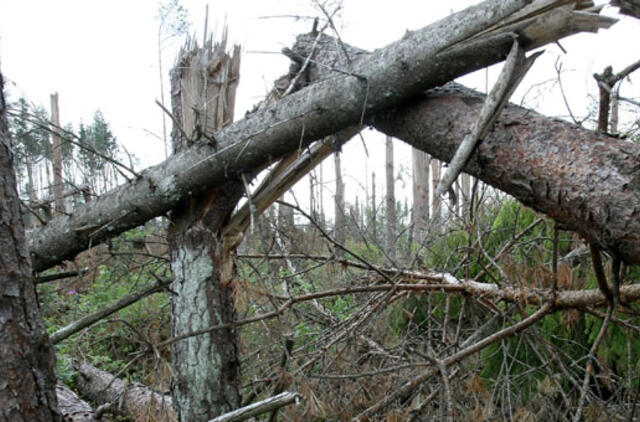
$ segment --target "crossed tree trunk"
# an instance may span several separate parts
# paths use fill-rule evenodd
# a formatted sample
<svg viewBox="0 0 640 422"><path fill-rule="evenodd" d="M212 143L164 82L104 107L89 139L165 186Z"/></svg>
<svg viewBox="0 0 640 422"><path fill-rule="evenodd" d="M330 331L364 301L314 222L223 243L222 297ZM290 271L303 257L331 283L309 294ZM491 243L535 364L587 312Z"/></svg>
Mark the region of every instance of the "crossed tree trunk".
<svg viewBox="0 0 640 422"><path fill-rule="evenodd" d="M489 0L406 36L396 43L371 55L357 49L335 48L335 42L315 33L288 53L302 64L310 54L319 63L318 51L326 51L331 61L323 61L330 68L312 67L305 81L319 81L260 109L239 122L219 129L231 119L208 116L208 79L217 69L204 59L191 76L186 69L173 75L183 81L176 86L174 146L178 154L68 216L60 216L31 234L29 246L34 270L40 271L73 257L81 251L172 209L171 254L177 297L173 301L173 311L181 316L173 322L173 336L234 320L229 293L233 283L233 261L229 258L242 232L221 234L231 210L242 193L241 180L300 147L345 128L368 123L445 161L451 157L483 100L480 96L454 84L425 94L424 90L440 85L461 75L505 59L516 34L523 47L529 50L574 33L608 27L614 21L591 12L574 13L577 3L549 2L542 8L525 0ZM511 194L630 263L640 263L640 171L635 164L640 154L639 147L550 119L510 105L471 157L465 171ZM214 413L239 406L234 330L228 329L175 342L174 359L180 373L173 386L174 403L183 420L205 420ZM37 359L22 356L16 360L21 368L43 368L36 386L16 401L34 404L34 411L43 412L42 420L56 420L50 347L42 337L41 320L24 256L20 253L19 277L2 286L16 287L17 306L37 331L26 335L25 350L43 354ZM184 107L187 89L196 94L196 102ZM14 238L19 253L21 237L11 232L8 247ZM15 185L9 174L3 187ZM15 302L1 304L3 312ZM196 82L197 72L207 76ZM2 327L2 336L12 331Z"/></svg>
<svg viewBox="0 0 640 422"><path fill-rule="evenodd" d="M176 337L214 325L233 323L235 316L232 296L234 265L231 255L231 248L221 230L244 191L242 182L236 179L193 196L172 210L168 232L170 256L173 279L172 288L175 293L172 297L172 336ZM197 143L214 142L208 135L232 122L236 88L239 76L240 49L237 45L230 56L226 51L226 39L213 46L210 41L200 49L194 41L189 41L182 51L171 75L171 85L174 125L171 137L175 154ZM240 377L236 330L232 327L175 342L172 346L172 362L175 373L171 385L174 408L179 421L204 422L241 406Z"/></svg>

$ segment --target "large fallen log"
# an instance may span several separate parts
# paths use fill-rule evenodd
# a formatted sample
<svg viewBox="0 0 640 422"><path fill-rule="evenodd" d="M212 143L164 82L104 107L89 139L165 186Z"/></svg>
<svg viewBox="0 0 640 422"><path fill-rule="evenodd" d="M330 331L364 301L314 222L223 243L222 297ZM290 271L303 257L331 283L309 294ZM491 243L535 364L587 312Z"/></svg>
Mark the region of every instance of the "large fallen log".
<svg viewBox="0 0 640 422"><path fill-rule="evenodd" d="M60 412L63 416L65 421L70 422L94 422L96 421L94 409L86 402L79 397L70 389L59 382L56 386L56 391L58 402L58 407Z"/></svg>
<svg viewBox="0 0 640 422"><path fill-rule="evenodd" d="M174 413L170 396L160 394L141 384L129 383L95 367L87 363L78 363L73 366L78 371L77 386L83 396L100 405L109 405L109 412L117 415L141 417L135 420L152 420L160 422L171 422L177 420Z"/></svg>
<svg viewBox="0 0 640 422"><path fill-rule="evenodd" d="M640 145L581 128L562 120L547 117L525 108L509 104L466 164L466 172L503 191L512 195L523 203L555 219L564 228L575 231L590 241L631 263L640 263ZM458 84L449 84L441 88L431 90L400 106L373 115L366 122L386 134L398 138L443 161L450 161L464 136L469 133L482 106L485 96ZM308 73L311 81L326 79L333 69L347 66L343 51L356 57L364 57L367 53L327 37L313 47L313 33L299 36L294 47L288 54L302 58L312 53L316 66ZM458 66L464 66L462 58L475 53L484 61L493 55L506 55L511 46L511 40L497 36L488 44L480 40L455 47L438 55L437 62L449 64L441 71L443 80L458 72ZM559 10L549 14L549 19L568 22L566 11Z"/></svg>
<svg viewBox="0 0 640 422"><path fill-rule="evenodd" d="M73 366L78 372L78 387L83 396L102 406L108 406L108 412L119 416L133 417L137 420L151 420L159 422L171 422L176 420L170 396L157 393L140 384L131 384L87 363L78 363ZM284 392L278 395L259 401L216 417L210 422L234 422L246 420L258 415L275 410L296 402L300 399L300 394L289 392ZM95 414L89 405L81 399L65 386L58 384L57 389L60 408L63 413L71 422L95 422Z"/></svg>
<svg viewBox="0 0 640 422"><path fill-rule="evenodd" d="M565 228L572 230L630 263L640 263L640 145L596 133L560 120L550 119L530 110L510 104L502 113L493 130L487 134L465 167L466 172L503 191L512 195L524 204L553 218ZM451 84L441 89L433 90L410 105L377 115L371 122L378 129L387 134L401 139L441 160L448 161L453 156L462 134L467 133L473 121L469 117L477 114L483 103L483 95L458 85Z"/></svg>
<svg viewBox="0 0 640 422"><path fill-rule="evenodd" d="M68 216L55 218L45 226L29 233L29 242L34 271L41 271L65 260L88 248L170 210L186 199L229 180L257 170L287 153L348 126L362 122L362 118L407 100L428 88L440 85L456 77L504 59L511 45L516 29L527 50L574 33L597 30L612 24L615 20L584 12L573 13L565 5L563 14L549 15L546 11L567 1L541 1L546 14L537 17L539 10L527 8L525 16L505 22L504 18L530 1L490 0L446 18L421 30L409 33L401 40L355 63L337 76L294 93L230 126L211 135L215 142L198 144L158 165L143 171L138 178L113 190ZM465 52L453 62L437 60L437 56L452 50ZM502 50L503 43L508 45L506 52ZM633 258L640 263L640 255Z"/></svg>

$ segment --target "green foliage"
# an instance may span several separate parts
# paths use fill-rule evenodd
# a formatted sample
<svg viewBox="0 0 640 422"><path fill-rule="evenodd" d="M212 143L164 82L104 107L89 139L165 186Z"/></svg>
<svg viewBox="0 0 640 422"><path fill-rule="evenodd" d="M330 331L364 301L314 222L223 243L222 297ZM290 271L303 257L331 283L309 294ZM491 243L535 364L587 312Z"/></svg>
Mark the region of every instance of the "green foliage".
<svg viewBox="0 0 640 422"><path fill-rule="evenodd" d="M31 106L24 97L21 97L14 106L18 111L11 115L10 122L13 144L16 173L21 175L26 165L34 165L39 159L50 157L51 146L49 142L49 137L46 129L49 119L46 110L40 106Z"/></svg>
<svg viewBox="0 0 640 422"><path fill-rule="evenodd" d="M445 236L441 236L434 240L427 248L427 252L425 262L427 268L441 269L445 271L449 269L454 265L463 260L469 243L469 235L467 231L458 229L454 229Z"/></svg>
<svg viewBox="0 0 640 422"><path fill-rule="evenodd" d="M95 153L114 159L117 148L116 138L112 134L111 130L102 113L98 109L93 116L93 123L88 126L80 125L78 144L79 142L80 146L78 153L79 159L84 168L88 170L91 177L104 168L106 164L105 160Z"/></svg>
<svg viewBox="0 0 640 422"><path fill-rule="evenodd" d="M164 293L155 293L123 309L85 330L63 341L56 346L58 359L56 369L60 377L66 382L73 383L74 372L70 364L71 359L81 357L104 370L116 373L121 370L132 357L133 353L145 347L146 336L153 332L153 341L157 342L169 337L169 296ZM66 325L116 302L124 296L143 289L157 281L150 275L150 271L163 276L166 271L166 263L157 261L146 265L143 271L136 270L132 271L129 265L116 259L100 266L83 281L61 281L42 285L38 288L48 332L52 333ZM131 252L135 250L135 240L143 239L155 231L153 224L147 227L135 229L125 233L112 241L112 249L122 252ZM125 375L143 377L151 373L154 369L153 356L148 356L137 365L131 366ZM162 351L168 354L168 350Z"/></svg>

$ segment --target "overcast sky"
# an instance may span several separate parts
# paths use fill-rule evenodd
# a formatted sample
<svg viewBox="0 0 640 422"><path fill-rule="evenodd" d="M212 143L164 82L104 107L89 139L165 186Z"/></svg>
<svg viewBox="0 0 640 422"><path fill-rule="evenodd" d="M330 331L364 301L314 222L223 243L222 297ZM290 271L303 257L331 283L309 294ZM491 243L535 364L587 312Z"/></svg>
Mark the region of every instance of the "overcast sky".
<svg viewBox="0 0 640 422"><path fill-rule="evenodd" d="M94 110L101 109L120 142L140 159L141 168L160 161L165 157L161 141L153 135L161 132L161 113L154 101L160 96L157 58L158 0L125 1L71 0L1 0L0 5L0 64L13 99L21 95L48 108L50 93L58 91L60 98L61 122L76 125L82 120L89 121ZM209 3L210 21L220 29L225 19L229 26L231 40L242 45L243 52L236 118L241 118L246 110L262 98L274 80L288 69L288 60L276 53L291 44L296 34L310 30L312 21L289 16L316 16L320 14L310 0L183 0L182 4L189 10L193 31L200 32L203 28L205 5ZM559 59L564 67L563 84L574 114L584 116L590 104L588 97L596 92L592 74L611 64L617 71L639 58L637 47L640 36L640 21L622 17L619 23L597 35L581 34L561 41L567 55L554 45L546 46L546 52L536 63L512 99L518 103L526 92L525 104L549 115L566 116L567 112L556 84L549 82L555 78L554 63ZM440 18L477 2L466 0L445 1L399 0L390 1L344 0L343 8L336 20L343 41L368 49L379 48L401 37L407 29L418 29ZM347 181L362 183L366 169L380 172L380 187L382 191L383 152L381 137L365 131L370 158L354 160L348 157L365 157L361 141L353 142L345 148ZM409 149L397 143L396 168L404 168L404 179L408 180L410 168ZM463 83L484 91L486 72L482 71L462 79ZM163 55L165 71L167 75L179 43L166 45ZM627 97L640 97L639 83L625 82L623 90ZM332 192L332 163L325 163L324 172L328 195ZM364 195L354 182L348 186L347 198ZM488 70L490 84L500 70L499 64ZM605 14L615 15L616 8L606 7ZM398 187L401 193L407 193L401 182Z"/></svg>

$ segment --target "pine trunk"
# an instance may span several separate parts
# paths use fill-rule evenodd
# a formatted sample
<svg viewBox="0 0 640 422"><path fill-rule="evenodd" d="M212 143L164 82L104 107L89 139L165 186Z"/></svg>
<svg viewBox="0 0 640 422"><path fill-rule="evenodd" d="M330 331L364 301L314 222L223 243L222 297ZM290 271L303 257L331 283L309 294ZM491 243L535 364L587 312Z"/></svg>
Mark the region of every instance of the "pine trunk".
<svg viewBox="0 0 640 422"><path fill-rule="evenodd" d="M471 189L471 177L466 173L461 173L459 176L460 187L461 192L459 200L460 205L461 209L461 216L466 218L469 214L470 209Z"/></svg>
<svg viewBox="0 0 640 422"><path fill-rule="evenodd" d="M375 176L375 172L372 172L371 179L372 177L372 182L371 205L371 213L370 226L372 234L372 237L374 244L379 245L378 240L377 216L376 183Z"/></svg>
<svg viewBox="0 0 640 422"><path fill-rule="evenodd" d="M385 235L387 253L390 259L395 261L396 220L396 210L394 170L394 160L393 141L391 137L387 135L386 142L386 162L385 166L386 176L386 237Z"/></svg>
<svg viewBox="0 0 640 422"><path fill-rule="evenodd" d="M20 212L20 204L16 188L11 143L6 115L6 104L4 98L4 81L0 74L0 252L0 327L0 422L42 421L61 421L62 417L58 410L56 394L56 379L54 371L55 359L54 349L46 332L39 306L26 243L24 228Z"/></svg>
<svg viewBox="0 0 640 422"><path fill-rule="evenodd" d="M65 208L63 194L62 152L62 140L58 130L60 123L58 98L58 94L56 93L51 95L51 120L54 125L52 138L53 142L53 187L55 202L55 211L56 215L65 215Z"/></svg>
<svg viewBox="0 0 640 422"><path fill-rule="evenodd" d="M221 230L244 190L241 180L231 180L220 187L191 198L172 211L169 230L171 269L173 274L172 290L177 294L172 297L172 336L177 337L215 325L234 323L233 292L234 263L232 253L237 243L221 237ZM202 49L193 44L185 47L171 76L171 85L173 113L182 128L174 127L172 133L174 155L195 144L213 142L208 135L232 122L234 100L239 68L239 47L235 47L232 58L225 51L225 41L212 47L209 43ZM173 343L172 358L175 374L172 384L173 404L179 421L204 422L240 406L240 378L236 330L231 328L212 331Z"/></svg>
<svg viewBox="0 0 640 422"><path fill-rule="evenodd" d="M433 195L432 214L432 220L435 222L439 220L442 214L441 207L441 197L435 194L438 185L440 180L442 166L442 162L436 159L432 159L431 162L432 188Z"/></svg>
<svg viewBox="0 0 640 422"><path fill-rule="evenodd" d="M412 150L413 178L413 200L412 213L413 237L418 243L422 243L425 239L428 227L428 223L430 214L429 203L430 182L429 177L429 167L431 159L426 153L414 148Z"/></svg>
<svg viewBox="0 0 640 422"><path fill-rule="evenodd" d="M344 184L342 176L341 163L341 154L338 150L334 155L334 159L336 178L335 210L335 239L339 244L344 245L346 238L345 216L344 209L345 206L344 201ZM338 256L342 257L344 253L340 248L337 248L336 253Z"/></svg>

